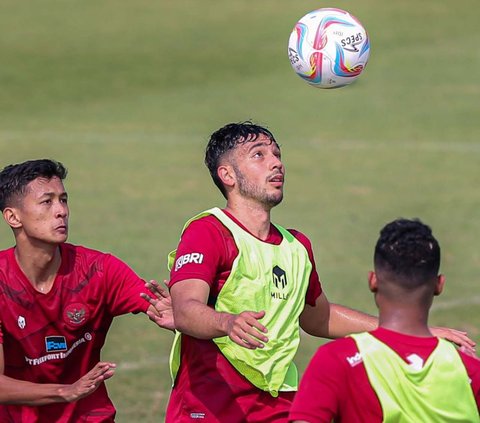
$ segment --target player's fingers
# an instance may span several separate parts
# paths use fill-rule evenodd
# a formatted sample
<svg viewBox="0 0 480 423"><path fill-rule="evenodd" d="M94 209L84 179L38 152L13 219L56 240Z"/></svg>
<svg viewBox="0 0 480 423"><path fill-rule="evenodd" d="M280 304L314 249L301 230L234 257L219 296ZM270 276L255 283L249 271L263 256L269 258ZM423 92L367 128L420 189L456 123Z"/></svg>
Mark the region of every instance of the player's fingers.
<svg viewBox="0 0 480 423"><path fill-rule="evenodd" d="M241 336L241 337L244 343L249 346L255 348L264 348L264 346L263 342L260 342L262 341L256 338L258 337L253 336L248 333L246 333Z"/></svg>
<svg viewBox="0 0 480 423"><path fill-rule="evenodd" d="M151 304L151 305L155 307L158 303L160 301L156 298L152 297L145 293L140 293L140 296L145 300Z"/></svg>
<svg viewBox="0 0 480 423"><path fill-rule="evenodd" d="M147 301L150 302L155 299L145 293L141 292L143 293L140 293L140 296Z"/></svg>
<svg viewBox="0 0 480 423"><path fill-rule="evenodd" d="M254 328L247 324L240 326L235 329L233 333L240 341L240 345L244 346L243 344L245 343L254 347L255 348L263 348L265 342L268 342L268 338L259 332Z"/></svg>
<svg viewBox="0 0 480 423"><path fill-rule="evenodd" d="M264 334L266 330L261 324L259 329L255 325L259 323L255 321L245 321L239 328L243 333L247 334L251 337L253 337L258 340L264 342L268 342L268 339ZM265 329L263 330L263 332L261 328Z"/></svg>
<svg viewBox="0 0 480 423"><path fill-rule="evenodd" d="M453 342L461 346L465 346L470 348L474 348L476 344L473 340L469 338L467 332L456 330L452 330L449 339Z"/></svg>
<svg viewBox="0 0 480 423"><path fill-rule="evenodd" d="M257 329L259 331L263 333L267 333L268 331L268 329L257 320L249 321L248 320L248 324L253 327Z"/></svg>
<svg viewBox="0 0 480 423"><path fill-rule="evenodd" d="M230 335L230 339L237 344L245 348L250 349L255 349L258 348L254 345L248 342L248 340L247 340L242 337L235 335L231 336Z"/></svg>
<svg viewBox="0 0 480 423"><path fill-rule="evenodd" d="M152 312L148 311L147 310L147 315L151 321L162 327L167 327L168 321L169 323L168 317L161 313L158 315ZM167 328L173 329L173 324L169 324Z"/></svg>
<svg viewBox="0 0 480 423"><path fill-rule="evenodd" d="M91 381L86 383L96 383L97 379L103 380L105 374L107 374L112 371L113 371L115 367L115 363L103 362L99 362L84 376L84 380L87 381Z"/></svg>
<svg viewBox="0 0 480 423"><path fill-rule="evenodd" d="M268 342L268 337L264 335L255 328L251 327L245 332L251 337L255 337L253 338L257 339L262 342Z"/></svg>
<svg viewBox="0 0 480 423"><path fill-rule="evenodd" d="M267 333L268 329L262 324L252 315L247 315L245 319L245 324L250 327L243 326L243 329L248 332L254 334L258 337L261 336L265 341L266 343L266 337L260 334L261 333ZM256 332L251 332L249 329L254 327L255 331ZM257 332L258 334L260 336L257 336Z"/></svg>
<svg viewBox="0 0 480 423"><path fill-rule="evenodd" d="M102 380L106 380L112 378L115 373L115 369L113 368L109 368L102 376Z"/></svg>
<svg viewBox="0 0 480 423"><path fill-rule="evenodd" d="M170 296L167 290L163 289L155 280L150 280L150 281L146 283L146 287L158 298L160 299L165 298L169 298Z"/></svg>

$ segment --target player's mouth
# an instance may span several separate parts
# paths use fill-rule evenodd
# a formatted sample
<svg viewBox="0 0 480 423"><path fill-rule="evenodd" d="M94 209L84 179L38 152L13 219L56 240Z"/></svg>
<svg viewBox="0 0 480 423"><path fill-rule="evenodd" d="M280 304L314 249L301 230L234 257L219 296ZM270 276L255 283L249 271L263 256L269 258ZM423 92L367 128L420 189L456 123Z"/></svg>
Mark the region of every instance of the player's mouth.
<svg viewBox="0 0 480 423"><path fill-rule="evenodd" d="M63 224L56 227L55 226L55 231L60 233L65 234L68 232L68 226L67 224Z"/></svg>
<svg viewBox="0 0 480 423"><path fill-rule="evenodd" d="M270 177L268 181L276 186L283 186L284 180L284 175L280 173L278 173L271 177Z"/></svg>

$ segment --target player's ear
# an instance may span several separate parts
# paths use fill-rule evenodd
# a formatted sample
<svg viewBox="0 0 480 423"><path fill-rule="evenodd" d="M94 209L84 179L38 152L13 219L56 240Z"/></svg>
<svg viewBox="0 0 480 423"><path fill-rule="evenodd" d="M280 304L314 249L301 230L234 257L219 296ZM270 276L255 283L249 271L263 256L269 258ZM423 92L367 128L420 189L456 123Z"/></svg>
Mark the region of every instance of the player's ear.
<svg viewBox="0 0 480 423"><path fill-rule="evenodd" d="M220 179L225 186L229 187L233 187L236 181L235 174L233 167L227 164L223 165L220 165L217 170L217 174Z"/></svg>
<svg viewBox="0 0 480 423"><path fill-rule="evenodd" d="M20 228L22 226L17 209L13 207L6 207L3 211L3 215L4 219L9 226L14 229Z"/></svg>
<svg viewBox="0 0 480 423"><path fill-rule="evenodd" d="M443 290L445 282L445 276L441 274L439 275L438 275L435 287L434 295L440 295Z"/></svg>
<svg viewBox="0 0 480 423"><path fill-rule="evenodd" d="M370 291L375 293L378 290L376 273L374 271L370 271L368 274L368 282Z"/></svg>

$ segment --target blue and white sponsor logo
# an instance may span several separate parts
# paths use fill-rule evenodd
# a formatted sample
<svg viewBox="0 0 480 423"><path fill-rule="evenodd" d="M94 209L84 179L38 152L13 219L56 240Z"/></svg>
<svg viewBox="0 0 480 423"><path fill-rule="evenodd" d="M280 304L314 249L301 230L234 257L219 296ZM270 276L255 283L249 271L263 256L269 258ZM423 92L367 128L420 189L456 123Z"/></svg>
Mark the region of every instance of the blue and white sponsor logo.
<svg viewBox="0 0 480 423"><path fill-rule="evenodd" d="M55 352L67 351L67 345L66 340L64 336L50 336L45 338L45 343L46 349L46 353Z"/></svg>
<svg viewBox="0 0 480 423"><path fill-rule="evenodd" d="M33 358L25 356L25 360L29 365L34 366L40 365L48 361L53 360L62 360L67 358L76 348L85 343L93 340L93 335L87 331L80 339L77 339L67 350L67 344L64 336L50 336L45 338L45 342L47 354L39 357Z"/></svg>

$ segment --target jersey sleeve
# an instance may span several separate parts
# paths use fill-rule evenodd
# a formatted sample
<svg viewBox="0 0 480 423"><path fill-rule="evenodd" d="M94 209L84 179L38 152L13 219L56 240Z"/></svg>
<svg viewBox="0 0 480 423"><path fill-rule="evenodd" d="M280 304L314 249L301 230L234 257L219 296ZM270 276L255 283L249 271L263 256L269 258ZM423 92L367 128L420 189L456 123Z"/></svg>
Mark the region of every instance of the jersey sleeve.
<svg viewBox="0 0 480 423"><path fill-rule="evenodd" d="M206 281L211 287L215 280L221 263L225 261L225 239L220 227L213 221L214 217L209 216L193 221L185 230L182 235L176 253L175 261L170 274L169 288L179 281L189 279L198 279Z"/></svg>
<svg viewBox="0 0 480 423"><path fill-rule="evenodd" d="M347 377L345 368L341 363L337 356L336 347L337 345L335 341L326 344L319 348L309 363L301 380L298 391L295 396L294 401L290 410L289 421L302 420L312 423L330 423L338 414L340 399L344 395L342 391L345 379Z"/></svg>
<svg viewBox="0 0 480 423"><path fill-rule="evenodd" d="M145 293L151 296L151 294L145 286L145 281L138 276L128 265L119 259L112 255L106 255L104 262L104 273L106 288L107 305L111 314L116 316L132 312L132 313L145 312L149 306L148 302L140 297L140 293Z"/></svg>
<svg viewBox="0 0 480 423"><path fill-rule="evenodd" d="M471 385L472 389L476 402L478 410L480 411L480 359L477 357L472 357L460 351L459 351L462 361L467 371L467 373L471 381Z"/></svg>
<svg viewBox="0 0 480 423"><path fill-rule="evenodd" d="M306 295L306 303L313 307L314 307L317 299L322 293L322 288L321 284L316 267L313 250L310 240L302 233L298 231L289 229L289 231L296 237L298 241L302 243L306 249L308 253L309 258L312 265L312 270L310 276L309 282L309 286Z"/></svg>

